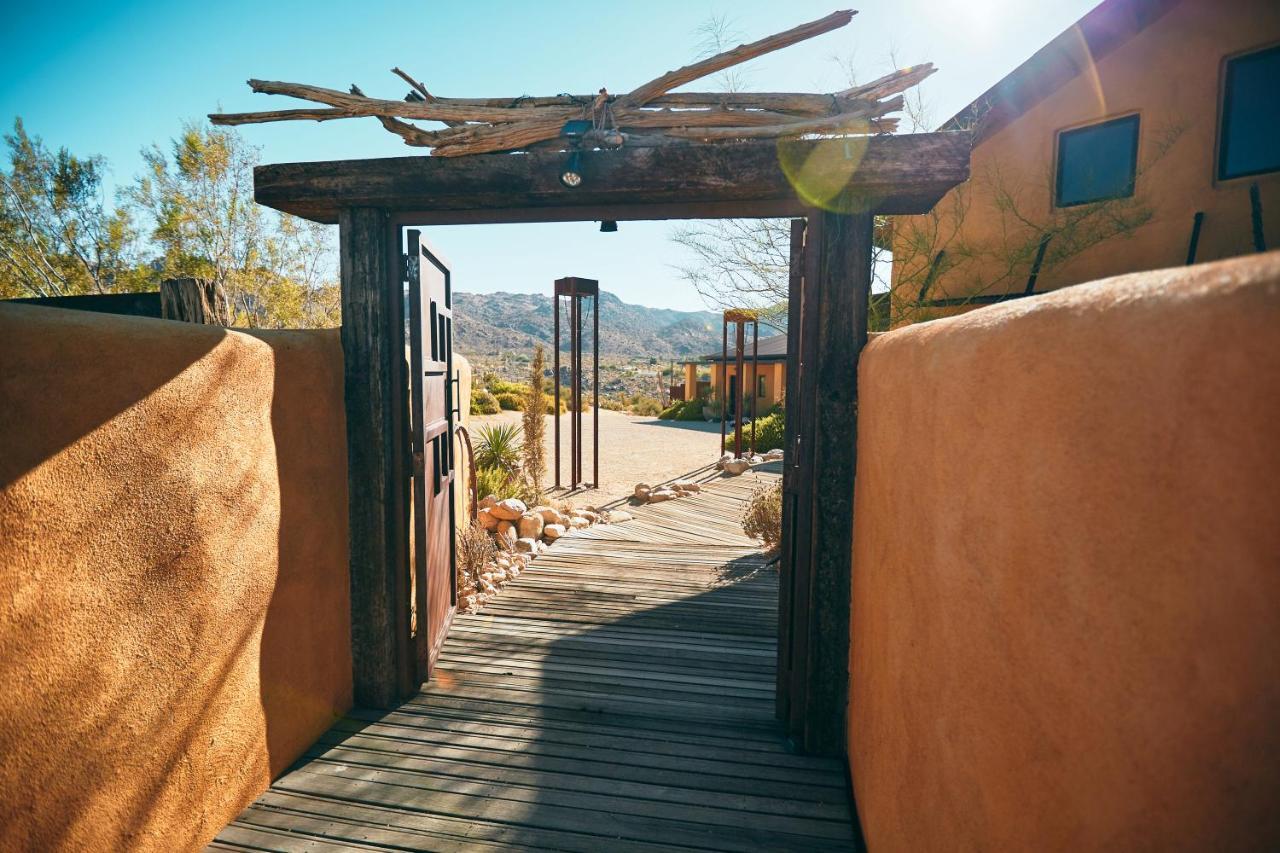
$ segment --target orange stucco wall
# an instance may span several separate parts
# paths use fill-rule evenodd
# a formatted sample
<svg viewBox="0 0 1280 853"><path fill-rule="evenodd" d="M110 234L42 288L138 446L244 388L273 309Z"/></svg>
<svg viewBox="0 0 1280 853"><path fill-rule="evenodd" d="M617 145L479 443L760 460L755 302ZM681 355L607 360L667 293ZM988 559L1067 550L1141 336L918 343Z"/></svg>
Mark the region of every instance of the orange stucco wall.
<svg viewBox="0 0 1280 853"><path fill-rule="evenodd" d="M862 355L852 594L848 752L859 811L871 850L1256 850L1280 848L1280 411L1280 252L1212 264L1125 276L907 328L878 337Z"/></svg>
<svg viewBox="0 0 1280 853"><path fill-rule="evenodd" d="M1023 291L1032 265L1033 252L1013 262L1009 249L1036 240L1017 214L1002 210L1001 188L1009 190L1020 214L1040 226L1049 221L1058 131L1137 113L1140 123L1135 205L1150 214L1150 220L1125 235L1112 237L1063 260L1056 255L1071 239L1059 236L1050 245L1036 285L1038 292L1134 271L1164 268L1185 262L1195 211L1205 212L1196 260L1204 262L1253 252L1249 184L1259 183L1267 246L1280 246L1280 172L1219 182L1214 179L1224 58L1280 42L1280 4L1270 0L1233 0L1229 3L1184 0L1130 40L1096 62L1079 41L1074 48L1074 60L1084 71L999 131L979 143L972 152L970 181L948 194L929 216L899 218L895 223L893 324L967 310L913 308L936 250L947 249L947 258L929 293L931 298Z"/></svg>
<svg viewBox="0 0 1280 853"><path fill-rule="evenodd" d="M761 412L781 401L785 393L785 362L762 362L758 364L755 376L757 382L764 380L764 394L760 396L758 386L754 395ZM712 394L717 397L722 394L727 382L737 375L737 365L731 361L727 366L715 363L711 364ZM745 363L743 373L749 388L754 377L749 357ZM750 401L746 408L750 410Z"/></svg>
<svg viewBox="0 0 1280 853"><path fill-rule="evenodd" d="M187 850L208 840L352 704L342 360L336 331L249 334L165 321L0 304L0 685L0 850Z"/></svg>

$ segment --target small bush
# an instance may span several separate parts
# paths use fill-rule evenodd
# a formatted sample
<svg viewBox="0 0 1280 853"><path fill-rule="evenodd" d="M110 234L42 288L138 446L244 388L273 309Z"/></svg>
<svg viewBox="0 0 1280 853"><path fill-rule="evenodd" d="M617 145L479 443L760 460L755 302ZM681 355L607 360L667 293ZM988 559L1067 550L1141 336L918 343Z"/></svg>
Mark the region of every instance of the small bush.
<svg viewBox="0 0 1280 853"><path fill-rule="evenodd" d="M686 401L674 401L667 407L657 414L660 419L668 420L677 419L682 412L686 405Z"/></svg>
<svg viewBox="0 0 1280 853"><path fill-rule="evenodd" d="M500 413L500 406L498 401L491 393L481 387L480 389L473 389L471 393L471 402L470 413L473 415L487 415Z"/></svg>
<svg viewBox="0 0 1280 853"><path fill-rule="evenodd" d="M457 551L457 585L461 595L473 594L477 589L479 575L497 556L497 548L491 535L476 522L472 521L458 532Z"/></svg>
<svg viewBox="0 0 1280 853"><path fill-rule="evenodd" d="M784 448L785 428L785 420L782 412L778 411L763 417L759 418L754 421L756 439L755 444L755 449L760 452ZM749 431L752 427L748 425L743 428Z"/></svg>
<svg viewBox="0 0 1280 853"><path fill-rule="evenodd" d="M642 395L636 395L629 403L628 408L634 414L645 416L654 416L659 415L662 410L661 404L656 398Z"/></svg>
<svg viewBox="0 0 1280 853"><path fill-rule="evenodd" d="M488 390L496 396L500 396L503 394L513 394L518 396L522 396L528 393L529 387L522 383L512 382L500 379L491 382L488 386Z"/></svg>
<svg viewBox="0 0 1280 853"><path fill-rule="evenodd" d="M781 533L782 491L781 483L759 487L752 495L744 512L742 520L743 531L747 536L763 540L766 548L771 550L777 547L780 541Z"/></svg>
<svg viewBox="0 0 1280 853"><path fill-rule="evenodd" d="M496 393L496 400L502 410L515 411L522 409L522 397L520 394L509 392Z"/></svg>
<svg viewBox="0 0 1280 853"><path fill-rule="evenodd" d="M482 425L478 431L474 450L477 467L481 469L493 469L505 476L513 479L518 477L520 471L521 449L521 430L519 425L504 423ZM490 493L481 489L481 495Z"/></svg>
<svg viewBox="0 0 1280 853"><path fill-rule="evenodd" d="M696 399L691 401L687 401L681 410L675 417L676 420L683 421L700 421L704 420L703 408L706 402L704 399Z"/></svg>
<svg viewBox="0 0 1280 853"><path fill-rule="evenodd" d="M547 414L563 414L566 410L566 404L562 401L557 405L554 398L551 394L547 393L544 396Z"/></svg>

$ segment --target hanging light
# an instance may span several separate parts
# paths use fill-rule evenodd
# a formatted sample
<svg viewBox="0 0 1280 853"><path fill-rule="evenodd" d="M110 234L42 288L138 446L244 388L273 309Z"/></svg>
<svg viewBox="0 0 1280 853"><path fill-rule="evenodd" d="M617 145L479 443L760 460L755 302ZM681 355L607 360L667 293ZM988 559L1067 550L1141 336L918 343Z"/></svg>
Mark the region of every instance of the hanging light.
<svg viewBox="0 0 1280 853"><path fill-rule="evenodd" d="M582 179L580 172L581 152L576 150L571 152L560 174L560 180L563 185L569 188L575 188L581 185Z"/></svg>
<svg viewBox="0 0 1280 853"><path fill-rule="evenodd" d="M617 232L618 228L617 220L602 220L599 231L605 233L610 233Z"/></svg>

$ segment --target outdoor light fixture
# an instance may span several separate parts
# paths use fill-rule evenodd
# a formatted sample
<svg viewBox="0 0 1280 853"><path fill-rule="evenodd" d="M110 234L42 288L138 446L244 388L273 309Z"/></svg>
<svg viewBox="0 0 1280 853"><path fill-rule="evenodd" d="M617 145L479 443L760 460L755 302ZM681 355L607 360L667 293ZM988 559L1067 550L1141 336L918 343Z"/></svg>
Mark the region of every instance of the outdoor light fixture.
<svg viewBox="0 0 1280 853"><path fill-rule="evenodd" d="M600 232L609 233L617 232L618 228L617 222L613 220L602 220L600 227Z"/></svg>
<svg viewBox="0 0 1280 853"><path fill-rule="evenodd" d="M582 180L580 171L581 152L575 150L571 152L560 174L560 180L563 185L569 188L576 188L581 184Z"/></svg>

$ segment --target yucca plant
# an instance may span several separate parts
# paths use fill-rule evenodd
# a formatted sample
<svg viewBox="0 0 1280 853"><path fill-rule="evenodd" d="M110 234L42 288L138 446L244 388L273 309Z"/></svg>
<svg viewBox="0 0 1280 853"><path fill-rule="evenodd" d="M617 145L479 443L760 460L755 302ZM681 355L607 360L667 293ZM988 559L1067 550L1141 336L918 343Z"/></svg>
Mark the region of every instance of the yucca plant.
<svg viewBox="0 0 1280 853"><path fill-rule="evenodd" d="M499 471L505 478L516 479L520 473L521 445L521 429L517 424L498 424L482 425L477 432L478 439L475 449L475 460L478 468Z"/></svg>

